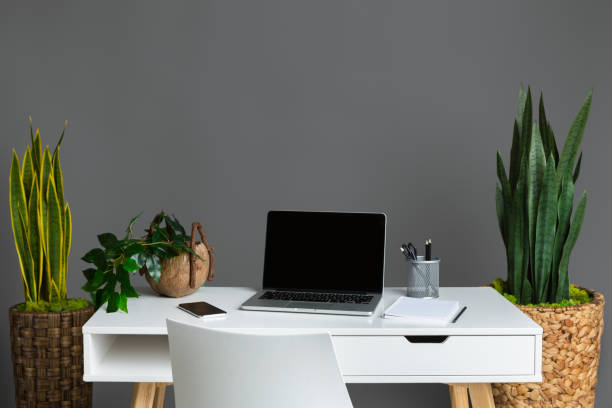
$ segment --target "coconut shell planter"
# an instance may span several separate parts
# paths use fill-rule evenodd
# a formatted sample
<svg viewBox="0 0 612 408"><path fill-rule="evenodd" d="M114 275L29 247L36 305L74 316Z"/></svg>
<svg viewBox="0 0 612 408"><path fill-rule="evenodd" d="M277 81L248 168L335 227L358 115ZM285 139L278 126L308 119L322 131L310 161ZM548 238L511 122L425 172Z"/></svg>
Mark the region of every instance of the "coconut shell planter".
<svg viewBox="0 0 612 408"><path fill-rule="evenodd" d="M542 361L543 383L516 383L492 384L492 390L497 408L577 408L594 406L595 392L600 355L601 339L604 327L603 319L605 300L600 292L586 290L593 297L591 302L575 306L545 308L534 306L516 306L543 328Z"/></svg>
<svg viewBox="0 0 612 408"><path fill-rule="evenodd" d="M195 221L192 226L192 238L189 246L195 253L195 255L185 251L172 258L164 259L161 264L161 276L157 282L148 272L146 266L141 269L141 273L145 274L146 280L155 292L161 295L172 297L181 297L193 293L204 284L206 280L212 280L214 276L214 253L207 241L206 236L200 223ZM200 234L202 242L196 242L196 229Z"/></svg>

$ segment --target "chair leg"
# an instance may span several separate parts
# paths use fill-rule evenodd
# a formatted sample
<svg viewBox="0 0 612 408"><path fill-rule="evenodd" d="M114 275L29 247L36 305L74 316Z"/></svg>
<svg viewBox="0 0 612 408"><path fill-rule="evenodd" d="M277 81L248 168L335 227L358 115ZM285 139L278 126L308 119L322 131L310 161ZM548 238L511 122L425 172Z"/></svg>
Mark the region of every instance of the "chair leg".
<svg viewBox="0 0 612 408"><path fill-rule="evenodd" d="M164 407L164 403L165 393L167 385L169 385L172 383L156 383L155 398L154 396L153 408L162 408Z"/></svg>
<svg viewBox="0 0 612 408"><path fill-rule="evenodd" d="M131 404L131 408L152 408L155 397L156 392L156 383L151 383L147 382L145 383L134 383Z"/></svg>
<svg viewBox="0 0 612 408"><path fill-rule="evenodd" d="M473 383L468 385L470 397L474 408L495 408L494 399L492 393L491 384L487 383Z"/></svg>
<svg viewBox="0 0 612 408"><path fill-rule="evenodd" d="M449 384L449 388L451 403L452 408L469 408L468 387L463 384Z"/></svg>

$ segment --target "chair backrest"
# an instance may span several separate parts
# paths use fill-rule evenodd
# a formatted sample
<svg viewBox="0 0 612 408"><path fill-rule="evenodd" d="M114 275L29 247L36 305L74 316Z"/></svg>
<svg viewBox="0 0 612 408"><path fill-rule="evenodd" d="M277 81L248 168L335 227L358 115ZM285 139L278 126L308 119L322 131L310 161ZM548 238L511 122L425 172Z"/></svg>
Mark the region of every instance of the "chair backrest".
<svg viewBox="0 0 612 408"><path fill-rule="evenodd" d="M167 320L176 407L181 408L211 407L218 408L350 408L352 405L338 367L330 336L326 333L295 335L249 334L216 330Z"/></svg>

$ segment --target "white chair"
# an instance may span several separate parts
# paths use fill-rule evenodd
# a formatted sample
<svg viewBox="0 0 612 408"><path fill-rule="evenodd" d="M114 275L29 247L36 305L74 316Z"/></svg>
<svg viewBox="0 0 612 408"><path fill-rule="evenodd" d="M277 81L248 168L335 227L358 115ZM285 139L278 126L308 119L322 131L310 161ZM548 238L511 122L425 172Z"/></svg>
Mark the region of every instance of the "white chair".
<svg viewBox="0 0 612 408"><path fill-rule="evenodd" d="M326 333L297 335L244 334L210 329L167 320L171 362L177 408L324 408L353 408L339 370L330 336Z"/></svg>

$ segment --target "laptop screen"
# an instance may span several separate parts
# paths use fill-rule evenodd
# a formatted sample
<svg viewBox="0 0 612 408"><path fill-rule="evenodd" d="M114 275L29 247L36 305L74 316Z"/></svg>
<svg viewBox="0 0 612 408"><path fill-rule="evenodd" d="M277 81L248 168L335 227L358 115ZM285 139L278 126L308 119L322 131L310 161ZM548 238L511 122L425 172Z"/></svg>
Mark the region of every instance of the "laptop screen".
<svg viewBox="0 0 612 408"><path fill-rule="evenodd" d="M277 211L269 211L267 223L263 286L267 289L287 289L358 292L377 292L382 293L384 273L385 236L386 218L384 214L360 213L304 212Z"/></svg>

